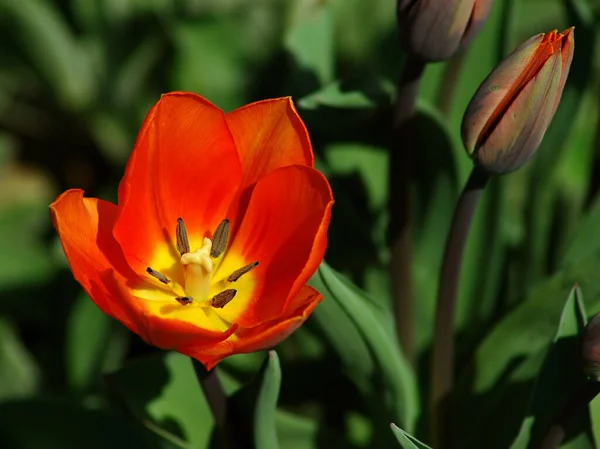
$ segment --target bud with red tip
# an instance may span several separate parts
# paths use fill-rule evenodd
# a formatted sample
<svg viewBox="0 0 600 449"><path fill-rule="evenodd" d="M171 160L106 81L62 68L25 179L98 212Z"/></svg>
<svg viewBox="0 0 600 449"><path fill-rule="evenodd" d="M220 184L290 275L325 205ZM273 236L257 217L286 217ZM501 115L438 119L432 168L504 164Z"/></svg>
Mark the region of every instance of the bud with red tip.
<svg viewBox="0 0 600 449"><path fill-rule="evenodd" d="M477 34L483 25L489 14L493 0L398 0L398 18L402 40L407 51L412 54L427 62L446 60L470 42Z"/></svg>
<svg viewBox="0 0 600 449"><path fill-rule="evenodd" d="M506 173L517 169L530 159L538 148L558 106L573 57L574 46L573 27L560 33L555 30L549 33L536 35L527 41L510 54L481 84L471 101L464 116L462 126L462 136L465 147L477 166L493 173Z"/></svg>
<svg viewBox="0 0 600 449"><path fill-rule="evenodd" d="M590 320L583 331L582 340L582 357L583 369L586 375L595 380L600 380L600 312Z"/></svg>

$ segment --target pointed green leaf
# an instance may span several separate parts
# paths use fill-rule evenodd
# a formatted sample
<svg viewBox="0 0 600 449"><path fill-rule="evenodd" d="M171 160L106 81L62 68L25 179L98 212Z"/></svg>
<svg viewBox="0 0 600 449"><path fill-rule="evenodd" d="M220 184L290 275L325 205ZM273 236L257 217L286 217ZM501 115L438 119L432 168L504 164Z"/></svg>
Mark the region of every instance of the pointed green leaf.
<svg viewBox="0 0 600 449"><path fill-rule="evenodd" d="M311 284L325 296L325 302L329 301L337 303L342 311L347 314L359 331L370 350L391 396L387 405L393 412L394 418L403 423L405 428L414 429L418 412L417 386L412 369L402 354L398 345L390 313L379 306L342 276L337 273L323 262L311 280Z"/></svg>
<svg viewBox="0 0 600 449"><path fill-rule="evenodd" d="M523 301L500 320L478 346L471 361L464 366L457 379L456 393L461 399L461 408L457 410L457 433L464 448L486 447L490 449L507 447L518 433L534 387L535 379L543 363L546 351L556 335L556 324L560 319L564 304L564 298L568 296L577 281L589 299L588 308L593 311L600 310L600 285L597 281L600 270L600 254L596 253L574 264L532 290ZM498 436L492 432L491 424L504 430Z"/></svg>
<svg viewBox="0 0 600 449"><path fill-rule="evenodd" d="M431 449L431 448L410 435L392 423L390 426L402 449Z"/></svg>
<svg viewBox="0 0 600 449"><path fill-rule="evenodd" d="M279 445L277 437L275 421L276 417L277 402L281 385L281 372L279 360L276 351L270 351L263 367L262 372L262 378L254 412L254 440L256 448L273 449L278 449Z"/></svg>
<svg viewBox="0 0 600 449"><path fill-rule="evenodd" d="M553 342L547 353L540 373L537 379L529 413L522 426L518 437L510 449L525 449L539 443L555 417L571 397L579 392L587 383L586 377L581 369L579 356L580 352L580 334L585 326L586 320L586 314L580 289L576 287L571 292L564 306ZM574 440L560 447L574 449L593 449L594 445L590 429L589 413L586 409L572 418L569 429L569 440Z"/></svg>

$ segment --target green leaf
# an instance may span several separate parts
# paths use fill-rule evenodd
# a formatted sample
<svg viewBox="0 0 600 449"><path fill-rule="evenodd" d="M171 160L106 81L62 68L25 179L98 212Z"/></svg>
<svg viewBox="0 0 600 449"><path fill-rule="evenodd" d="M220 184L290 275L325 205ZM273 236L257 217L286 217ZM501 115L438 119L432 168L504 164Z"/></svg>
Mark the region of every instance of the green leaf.
<svg viewBox="0 0 600 449"><path fill-rule="evenodd" d="M580 335L584 328L587 318L580 289L576 287L571 292L566 302L561 315L557 331L551 346L548 351L540 373L537 379L530 409L527 417L523 423L518 437L511 449L525 449L540 442L552 423L554 418L571 397L577 394L587 383L587 378L582 372L579 358L580 350ZM589 412L585 410L570 420L568 440L576 439L570 444L562 445L563 448L580 449L593 449L594 445L590 430Z"/></svg>
<svg viewBox="0 0 600 449"><path fill-rule="evenodd" d="M404 449L431 449L431 448L410 435L392 423L390 427L400 445Z"/></svg>
<svg viewBox="0 0 600 449"><path fill-rule="evenodd" d="M277 437L275 421L276 417L277 402L281 385L281 371L278 357L276 351L270 351L259 376L262 377L259 391L254 412L254 442L256 448L273 449L278 449L279 445Z"/></svg>
<svg viewBox="0 0 600 449"><path fill-rule="evenodd" d="M17 333L17 329L6 320L0 318L0 400L14 399L27 397L35 394L38 388L40 374L38 368L34 359L27 349Z"/></svg>
<svg viewBox="0 0 600 449"><path fill-rule="evenodd" d="M333 9L335 21L336 39L335 46L340 58L345 61L361 62L367 66L376 64L375 57L386 42L385 39L391 36L396 41L396 23L394 9L396 4L396 0L380 0L373 2L366 2L362 0L329 1ZM395 58L388 53L386 62L394 62ZM394 46L393 50L398 54L398 50Z"/></svg>
<svg viewBox="0 0 600 449"><path fill-rule="evenodd" d="M333 302L340 306L340 313L345 313L357 328L373 356L390 396L387 406L392 412L394 418L403 423L405 428L414 429L418 412L418 403L416 382L411 368L399 349L389 311L382 309L371 299L323 262L310 282L325 298L324 302Z"/></svg>
<svg viewBox="0 0 600 449"><path fill-rule="evenodd" d="M173 84L177 89L210 94L208 99L223 109L230 110L239 106L242 101L242 91L246 78L241 39L237 38L240 26L239 21L223 20L217 21L195 22L188 23L180 22L174 31L174 41L175 45L174 60L174 80Z"/></svg>
<svg viewBox="0 0 600 449"><path fill-rule="evenodd" d="M5 402L0 404L0 446L7 448L32 449L104 449L108 448L117 449L174 449L173 445L152 435L142 427L121 416L102 410L91 410L63 401L37 399L18 402Z"/></svg>
<svg viewBox="0 0 600 449"><path fill-rule="evenodd" d="M294 59L297 66L295 71L291 73L291 83L302 91L307 89L313 90L315 86L304 85L303 79L307 71L315 76L318 86L324 85L333 81L333 74L335 61L333 43L333 29L331 7L328 3L297 2L293 22L285 38L285 47Z"/></svg>
<svg viewBox="0 0 600 449"><path fill-rule="evenodd" d="M344 310L338 302L326 300L320 303L313 314L311 319L316 323L324 338L334 347L344 366L351 375L353 379L370 379L375 369L372 354L361 333L350 316ZM319 289L319 281L313 277L312 284L315 288ZM325 294L325 289L320 289L321 294Z"/></svg>
<svg viewBox="0 0 600 449"><path fill-rule="evenodd" d="M600 254L596 253L565 269L547 281L538 285L524 300L497 323L477 348L471 361L464 366L459 375L455 391L463 404L457 412L456 422L460 424L457 432L462 442L461 447L485 447L490 449L507 447L517 434L533 388L547 349L556 336L556 324L560 319L564 304L564 298L569 295L574 284L578 283L590 299L588 306L591 310L600 310L600 285L597 281L600 268ZM499 436L493 430L501 424L503 431ZM510 414L505 410L513 410Z"/></svg>
<svg viewBox="0 0 600 449"><path fill-rule="evenodd" d="M107 383L111 391L151 430L170 439L183 447L204 448L208 446L213 424L211 411L202 393L189 357L176 353L169 353L158 357L151 357L133 362L117 372L106 376Z"/></svg>
<svg viewBox="0 0 600 449"><path fill-rule="evenodd" d="M0 266L0 288L7 289L25 284L30 285L46 281L55 271L51 254L42 236L49 224L50 220L46 203L35 201L12 204L0 210ZM7 296L5 305L12 299ZM22 307L22 304L15 303L15 307Z"/></svg>
<svg viewBox="0 0 600 449"><path fill-rule="evenodd" d="M336 201L336 213L332 218L329 231L328 261L341 272L347 274L382 304L389 304L389 280L386 256L387 252L386 236L387 220L386 214L388 179L388 153L386 148L355 142L341 142L328 145L323 149L327 175L333 190ZM360 241L361 245L355 245L355 241Z"/></svg>
<svg viewBox="0 0 600 449"><path fill-rule="evenodd" d="M69 28L65 17L61 16L58 9L51 3L40 0L22 0L18 2L10 1L0 2L0 11L8 17L12 25L11 29L16 31L15 37L22 45L21 50L25 51L35 69L47 82L53 95L57 97L58 101L68 108L74 110L80 110L88 106L96 93L96 80L89 54L85 51Z"/></svg>
<svg viewBox="0 0 600 449"><path fill-rule="evenodd" d="M81 294L76 300L68 319L66 333L66 359L68 380L72 388L82 390L88 388L92 383L95 377L99 377L101 365L107 350L110 339L111 324L112 318L102 312L85 294Z"/></svg>
<svg viewBox="0 0 600 449"><path fill-rule="evenodd" d="M594 253L600 251L600 241L597 237L600 226L600 196L596 200L585 216L572 233L565 246L560 259L563 267L571 265L584 258L588 257Z"/></svg>
<svg viewBox="0 0 600 449"><path fill-rule="evenodd" d="M244 447L248 445L248 441L253 441L253 447L260 449L279 449L276 424L277 418L277 402L281 385L281 373L278 355L274 351L270 351L261 369L251 382L239 390L229 399L228 406L229 418L236 429L235 437L238 444ZM248 415L248 410L254 410L250 418Z"/></svg>
<svg viewBox="0 0 600 449"><path fill-rule="evenodd" d="M393 91L393 84L386 80L381 78L370 78L365 80L359 79L355 80L337 81L330 84L315 92L301 98L296 102L300 108L311 110L324 106L345 109L374 109L383 105L390 105Z"/></svg>
<svg viewBox="0 0 600 449"><path fill-rule="evenodd" d="M319 433L322 433L317 420L292 414L284 411L279 411L277 415L277 436L280 443L280 447L287 449L317 449Z"/></svg>

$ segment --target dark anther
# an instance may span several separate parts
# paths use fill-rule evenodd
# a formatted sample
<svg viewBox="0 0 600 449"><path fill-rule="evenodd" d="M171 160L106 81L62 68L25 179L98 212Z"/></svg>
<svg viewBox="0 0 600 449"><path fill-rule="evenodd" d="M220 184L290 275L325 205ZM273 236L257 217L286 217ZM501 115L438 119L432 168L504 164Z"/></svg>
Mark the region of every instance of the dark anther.
<svg viewBox="0 0 600 449"><path fill-rule="evenodd" d="M166 276L150 267L146 267L146 272L155 278L159 281L164 284L168 284L170 281Z"/></svg>
<svg viewBox="0 0 600 449"><path fill-rule="evenodd" d="M180 304L184 306L191 304L193 301L194 300L190 297L183 296L185 297L177 297L175 298L179 303Z"/></svg>
<svg viewBox="0 0 600 449"><path fill-rule="evenodd" d="M241 277L259 265L259 261L255 261L245 266L234 271L227 279L228 282L235 282Z"/></svg>
<svg viewBox="0 0 600 449"><path fill-rule="evenodd" d="M190 246L186 228L185 224L182 218L178 218L177 221L176 236L177 244L177 248L181 256L182 255L190 252Z"/></svg>
<svg viewBox="0 0 600 449"><path fill-rule="evenodd" d="M220 256L225 250L227 245L229 235L230 227L230 223L228 219L224 219L219 225L215 231L213 235L212 242L211 257L216 258Z"/></svg>
<svg viewBox="0 0 600 449"><path fill-rule="evenodd" d="M212 307L217 308L222 308L230 302L236 295L237 291L234 289L228 289L219 293L212 298Z"/></svg>

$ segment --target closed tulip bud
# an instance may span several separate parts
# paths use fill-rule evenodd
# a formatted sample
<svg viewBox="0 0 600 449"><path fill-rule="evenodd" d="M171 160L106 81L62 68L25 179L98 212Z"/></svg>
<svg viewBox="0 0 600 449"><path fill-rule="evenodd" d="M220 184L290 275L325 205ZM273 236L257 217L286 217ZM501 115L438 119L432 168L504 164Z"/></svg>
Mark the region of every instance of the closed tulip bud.
<svg viewBox="0 0 600 449"><path fill-rule="evenodd" d="M582 342L582 358L583 368L586 375L595 380L600 380L600 314L597 314L590 320L583 331Z"/></svg>
<svg viewBox="0 0 600 449"><path fill-rule="evenodd" d="M398 0L398 20L403 44L407 51L427 62L438 61L449 59L461 48L470 42L477 34L483 25L489 14L493 0Z"/></svg>
<svg viewBox="0 0 600 449"><path fill-rule="evenodd" d="M465 147L476 164L491 173L506 173L516 170L531 158L538 148L558 106L573 57L574 46L573 27L561 33L556 31L532 37L509 55L482 83L468 106L462 122L462 136Z"/></svg>

